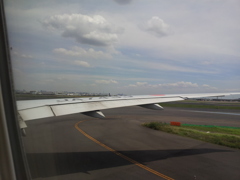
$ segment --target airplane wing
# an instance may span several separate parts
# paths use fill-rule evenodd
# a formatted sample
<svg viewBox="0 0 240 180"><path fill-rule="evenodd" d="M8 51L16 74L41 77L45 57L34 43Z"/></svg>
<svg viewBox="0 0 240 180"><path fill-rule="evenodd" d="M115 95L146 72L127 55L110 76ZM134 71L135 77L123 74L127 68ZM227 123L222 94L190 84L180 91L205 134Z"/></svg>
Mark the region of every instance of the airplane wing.
<svg viewBox="0 0 240 180"><path fill-rule="evenodd" d="M77 113L81 113L90 116L94 117L101 118L105 117L100 110L123 107L131 106L135 106L137 105L146 108L159 110L164 109L158 103L177 101L185 100L189 98L212 97L220 97L229 95L240 94L240 93L205 93L203 94L182 94L162 95L164 94L156 95L132 96L116 96L100 97L80 98L58 99L33 100L17 101L17 107L20 118L20 128L24 128L27 127L24 121L56 116L67 115Z"/></svg>

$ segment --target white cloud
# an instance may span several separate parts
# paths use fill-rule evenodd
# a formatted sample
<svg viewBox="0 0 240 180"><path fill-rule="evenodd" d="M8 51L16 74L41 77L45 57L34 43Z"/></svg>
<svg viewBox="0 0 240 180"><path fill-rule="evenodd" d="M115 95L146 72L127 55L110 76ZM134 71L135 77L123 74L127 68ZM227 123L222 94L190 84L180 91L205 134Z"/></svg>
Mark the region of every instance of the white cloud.
<svg viewBox="0 0 240 180"><path fill-rule="evenodd" d="M114 0L115 2L121 5L129 4L133 1L131 0Z"/></svg>
<svg viewBox="0 0 240 180"><path fill-rule="evenodd" d="M33 58L33 56L25 54L15 51L13 51L12 54L14 56L24 58Z"/></svg>
<svg viewBox="0 0 240 180"><path fill-rule="evenodd" d="M136 87L138 86L134 84L130 84L129 87Z"/></svg>
<svg viewBox="0 0 240 180"><path fill-rule="evenodd" d="M88 62L82 61L75 61L74 64L79 65L83 67L90 67L90 64Z"/></svg>
<svg viewBox="0 0 240 180"><path fill-rule="evenodd" d="M174 87L179 88L197 88L200 86L196 83L188 82L180 81L182 82L171 83L163 84L159 84L159 87L165 87L170 88Z"/></svg>
<svg viewBox="0 0 240 180"><path fill-rule="evenodd" d="M118 84L118 82L114 80L110 79L112 80L96 80L95 82L99 84Z"/></svg>
<svg viewBox="0 0 240 180"><path fill-rule="evenodd" d="M58 48L53 50L53 52L57 53L57 54L69 56L85 58L98 59L108 59L112 58L111 54L103 52L104 51L96 51L92 48L86 49L86 50L80 47L74 46L76 47L72 47L71 50L69 50L62 48Z"/></svg>
<svg viewBox="0 0 240 180"><path fill-rule="evenodd" d="M107 46L111 45L117 41L118 39L118 34L122 32L122 28L117 28L112 24L108 22L105 18L99 15L90 16L79 14L65 14L61 15L55 15L50 17L46 19L42 22L43 26L53 31L57 31L56 30L61 32L63 37L74 38L77 42L85 44L93 45L98 46Z"/></svg>
<svg viewBox="0 0 240 180"><path fill-rule="evenodd" d="M137 82L136 85L139 86L143 86L149 84L146 82Z"/></svg>
<svg viewBox="0 0 240 180"><path fill-rule="evenodd" d="M145 26L145 30L146 30L152 34L158 37L161 37L169 35L170 33L169 25L165 23L162 19L156 16L153 16L147 23L146 28Z"/></svg>
<svg viewBox="0 0 240 180"><path fill-rule="evenodd" d="M197 88L200 86L196 83L188 82L181 81L181 82L172 83L158 84L149 84L146 82L138 82L135 84L131 84L128 86L133 87L139 87L146 86L144 87L158 88L156 87L161 88Z"/></svg>
<svg viewBox="0 0 240 180"><path fill-rule="evenodd" d="M197 68L189 67L182 65L181 66L177 65L170 64L157 62L150 62L146 61L145 63L141 63L141 66L149 68L153 70L156 69L156 70L167 71L185 72L196 73L210 74L214 74L218 72L216 70L212 70Z"/></svg>
<svg viewBox="0 0 240 180"><path fill-rule="evenodd" d="M216 87L209 86L211 85L203 84L202 87L206 89L214 90L218 90L217 89Z"/></svg>
<svg viewBox="0 0 240 180"><path fill-rule="evenodd" d="M137 82L134 84L130 84L127 86L131 87L135 87L133 88L140 87L150 87L151 85L146 82Z"/></svg>
<svg viewBox="0 0 240 180"><path fill-rule="evenodd" d="M128 93L133 92L135 95L137 91L140 94L153 94L161 92L163 93L163 92L167 94L184 93L201 93L206 92L204 93L213 92L218 92L219 90L218 88L205 84L201 85L197 83L181 81L173 83L154 84L152 84L145 82L137 82L134 84L130 84L127 86L124 87L129 91L127 91Z"/></svg>

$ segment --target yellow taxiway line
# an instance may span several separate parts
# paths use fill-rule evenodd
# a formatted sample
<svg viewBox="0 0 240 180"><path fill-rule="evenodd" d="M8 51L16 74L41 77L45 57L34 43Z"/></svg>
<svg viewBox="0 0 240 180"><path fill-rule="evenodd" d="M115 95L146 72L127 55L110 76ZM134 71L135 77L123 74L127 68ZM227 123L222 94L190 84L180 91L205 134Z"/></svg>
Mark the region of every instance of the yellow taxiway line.
<svg viewBox="0 0 240 180"><path fill-rule="evenodd" d="M167 180L174 180L174 179L167 176L146 166L128 157L113 149L97 140L89 135L77 126L81 123L86 121L88 120L83 120L85 121L81 121L75 124L75 128L85 136L99 145L112 152L117 155L134 164L141 168L142 168L154 174Z"/></svg>

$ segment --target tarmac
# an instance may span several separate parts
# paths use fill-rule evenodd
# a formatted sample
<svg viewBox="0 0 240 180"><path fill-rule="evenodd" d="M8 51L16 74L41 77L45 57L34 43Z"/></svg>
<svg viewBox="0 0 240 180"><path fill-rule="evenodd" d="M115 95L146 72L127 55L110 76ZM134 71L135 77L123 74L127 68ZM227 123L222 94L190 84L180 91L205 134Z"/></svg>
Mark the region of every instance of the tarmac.
<svg viewBox="0 0 240 180"><path fill-rule="evenodd" d="M157 131L141 126L142 123L154 121L167 122L175 121L183 123L240 127L240 116L234 114L240 113L239 111L223 111L227 114L219 114L223 112L214 110L215 113L205 113L196 111L203 111L214 112L212 110L196 109L193 111L188 109L174 108L166 108L162 111L150 110L139 107L127 107L102 111L106 115L106 119L98 119L78 114L28 121L27 136L23 138L25 149L30 171L33 179L40 180L54 180L105 179L158 179L203 180L223 180L228 179L235 180L240 180L240 150L212 144L188 138Z"/></svg>

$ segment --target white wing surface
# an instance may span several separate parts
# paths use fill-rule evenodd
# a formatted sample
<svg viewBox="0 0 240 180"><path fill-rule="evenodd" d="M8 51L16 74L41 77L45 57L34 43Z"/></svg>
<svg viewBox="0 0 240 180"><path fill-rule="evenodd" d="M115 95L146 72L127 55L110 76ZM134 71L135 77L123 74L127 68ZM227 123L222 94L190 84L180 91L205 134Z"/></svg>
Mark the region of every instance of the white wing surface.
<svg viewBox="0 0 240 180"><path fill-rule="evenodd" d="M113 96L105 97L83 98L60 99L40 100L35 100L17 101L17 107L19 114L24 121L28 120L32 120L41 118L57 116L72 114L77 113L83 113L83 114L95 117L104 117L100 110L138 105L139 106L152 109L164 109L156 103L178 101L184 100L189 98L212 97L219 97L223 96L236 94L240 94L240 93L212 93L206 94L183 94L161 95L156 95L134 96Z"/></svg>

